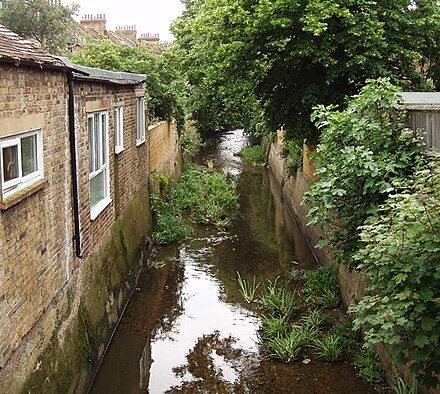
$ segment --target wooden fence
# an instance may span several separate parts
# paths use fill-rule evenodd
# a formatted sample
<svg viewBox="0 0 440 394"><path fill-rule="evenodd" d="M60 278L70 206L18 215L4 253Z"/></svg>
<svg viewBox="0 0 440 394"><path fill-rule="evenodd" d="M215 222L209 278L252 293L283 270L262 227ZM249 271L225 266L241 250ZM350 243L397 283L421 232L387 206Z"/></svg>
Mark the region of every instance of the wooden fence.
<svg viewBox="0 0 440 394"><path fill-rule="evenodd" d="M408 120L409 126L412 130L423 129L425 133L425 137L426 149L431 150L429 149L435 148L439 154L440 152L440 111L409 110L408 113Z"/></svg>

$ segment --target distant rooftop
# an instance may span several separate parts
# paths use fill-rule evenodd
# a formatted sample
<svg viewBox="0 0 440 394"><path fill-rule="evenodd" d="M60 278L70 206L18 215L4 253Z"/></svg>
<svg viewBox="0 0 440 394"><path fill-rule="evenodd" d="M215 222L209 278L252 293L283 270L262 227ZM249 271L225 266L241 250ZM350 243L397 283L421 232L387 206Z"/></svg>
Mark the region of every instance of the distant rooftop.
<svg viewBox="0 0 440 394"><path fill-rule="evenodd" d="M440 92L402 92L398 94L403 98L403 105L408 109L435 110L440 109Z"/></svg>
<svg viewBox="0 0 440 394"><path fill-rule="evenodd" d="M64 64L56 57L51 55L44 50L38 47L36 43L21 37L4 26L0 24L0 60L7 60L16 63L17 65L21 63L26 64L32 64L42 66L58 67L65 68Z"/></svg>

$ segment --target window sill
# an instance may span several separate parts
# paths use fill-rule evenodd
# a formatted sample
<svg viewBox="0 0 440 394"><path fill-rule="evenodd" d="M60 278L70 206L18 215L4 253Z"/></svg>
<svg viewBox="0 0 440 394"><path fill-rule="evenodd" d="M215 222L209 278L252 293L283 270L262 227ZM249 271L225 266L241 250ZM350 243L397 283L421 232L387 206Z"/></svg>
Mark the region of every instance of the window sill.
<svg viewBox="0 0 440 394"><path fill-rule="evenodd" d="M113 201L109 198L107 198L102 200L90 210L90 220L93 221L99 216L99 214Z"/></svg>
<svg viewBox="0 0 440 394"><path fill-rule="evenodd" d="M48 180L40 180L23 189L18 191L7 197L0 202L0 210L6 210L14 206L37 192L46 188L48 184Z"/></svg>
<svg viewBox="0 0 440 394"><path fill-rule="evenodd" d="M118 155L124 151L125 149L124 147L120 147L122 148L115 149L115 154Z"/></svg>
<svg viewBox="0 0 440 394"><path fill-rule="evenodd" d="M146 139L142 139L144 140L140 140L136 141L136 145L137 147L145 143L146 141Z"/></svg>

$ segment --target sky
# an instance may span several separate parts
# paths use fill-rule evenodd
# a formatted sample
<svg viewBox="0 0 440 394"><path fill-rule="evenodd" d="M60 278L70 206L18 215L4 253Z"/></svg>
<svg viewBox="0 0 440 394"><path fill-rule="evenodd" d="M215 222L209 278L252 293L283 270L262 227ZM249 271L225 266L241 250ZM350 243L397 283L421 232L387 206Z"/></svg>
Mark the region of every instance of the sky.
<svg viewBox="0 0 440 394"><path fill-rule="evenodd" d="M107 30L115 30L117 26L136 25L138 37L143 33L160 34L160 41L171 41L173 38L169 30L169 26L172 20L176 19L184 10L184 6L180 0L121 0L117 1L113 0L63 0L62 3L68 5L75 3L80 5L80 11L75 19L79 21L85 14L91 14L95 16L98 14L105 14L107 23Z"/></svg>

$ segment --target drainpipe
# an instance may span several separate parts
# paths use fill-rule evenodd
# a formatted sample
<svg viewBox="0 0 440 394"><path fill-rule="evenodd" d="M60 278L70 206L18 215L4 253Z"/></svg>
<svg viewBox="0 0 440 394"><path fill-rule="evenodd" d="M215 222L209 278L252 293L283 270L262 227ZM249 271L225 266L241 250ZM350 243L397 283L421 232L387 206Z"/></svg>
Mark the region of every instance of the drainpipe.
<svg viewBox="0 0 440 394"><path fill-rule="evenodd" d="M75 134L75 122L74 99L74 82L73 73L71 72L67 72L68 89L68 108L69 128L70 150L71 162L73 209L74 223L74 234L73 239L75 246L75 253L78 258L82 258L81 247L80 229L79 210L78 188L77 169L76 141Z"/></svg>

